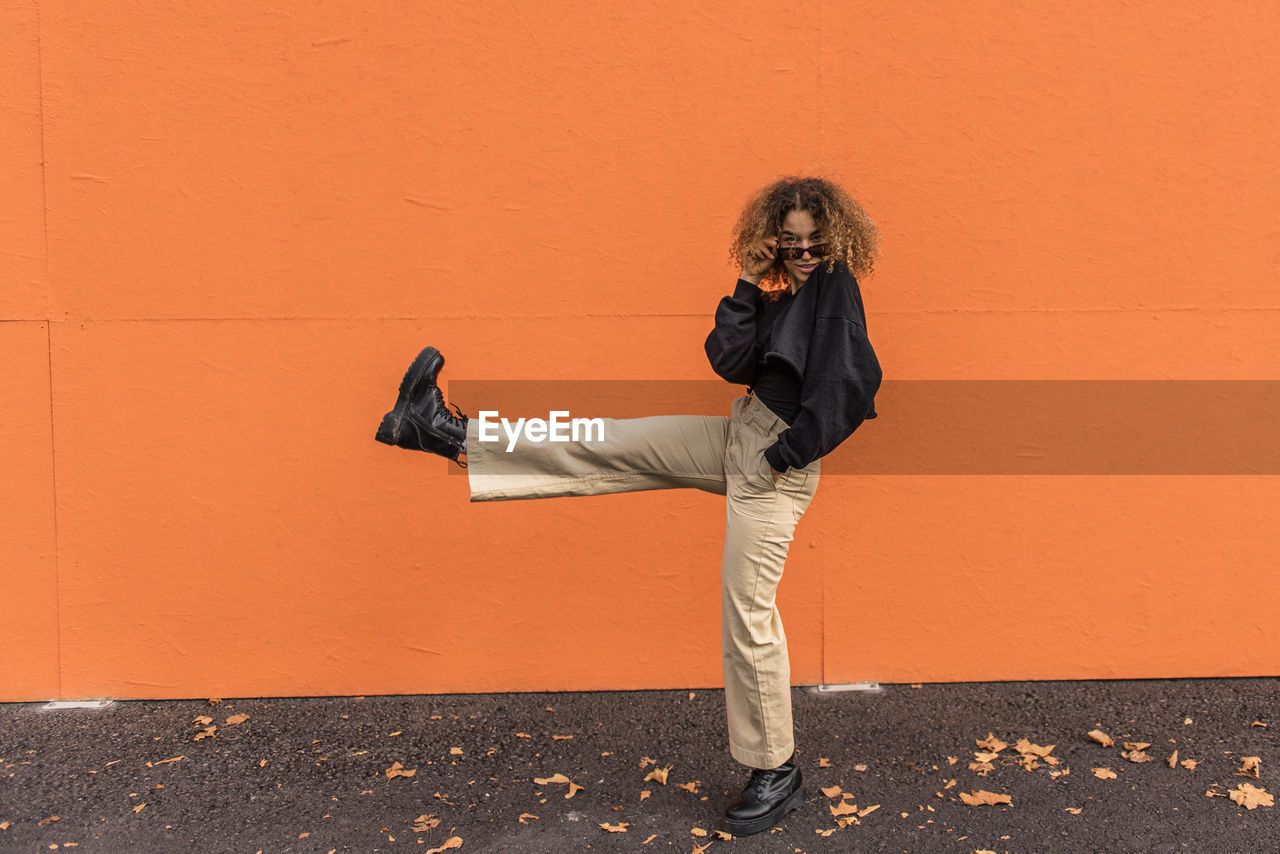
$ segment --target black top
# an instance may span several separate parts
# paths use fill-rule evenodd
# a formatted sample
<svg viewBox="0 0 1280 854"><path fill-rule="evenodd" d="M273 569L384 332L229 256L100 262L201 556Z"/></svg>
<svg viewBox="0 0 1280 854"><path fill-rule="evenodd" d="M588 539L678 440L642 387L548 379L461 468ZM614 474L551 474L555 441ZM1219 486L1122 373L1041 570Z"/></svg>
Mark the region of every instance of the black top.
<svg viewBox="0 0 1280 854"><path fill-rule="evenodd" d="M788 292L775 302L761 296L756 309L756 349L758 354L754 380L750 385L750 390L774 413L788 425L793 423L800 410L801 378L791 367L781 360L765 360L763 355L773 349L774 334L794 300L794 295ZM745 284L751 284L743 280L739 281Z"/></svg>
<svg viewBox="0 0 1280 854"><path fill-rule="evenodd" d="M753 386L757 394L778 414L789 425L764 454L775 471L804 467L833 450L865 420L875 418L874 397L881 383L882 371L866 333L866 319L858 284L843 261L821 263L799 291L776 304L767 302L756 285L739 278L733 295L722 298L716 310L715 324L704 347L715 372L728 381ZM799 410L788 420L790 400L797 380L799 384ZM760 386L762 378L772 399L767 401ZM761 321L768 317L768 329L762 332Z"/></svg>

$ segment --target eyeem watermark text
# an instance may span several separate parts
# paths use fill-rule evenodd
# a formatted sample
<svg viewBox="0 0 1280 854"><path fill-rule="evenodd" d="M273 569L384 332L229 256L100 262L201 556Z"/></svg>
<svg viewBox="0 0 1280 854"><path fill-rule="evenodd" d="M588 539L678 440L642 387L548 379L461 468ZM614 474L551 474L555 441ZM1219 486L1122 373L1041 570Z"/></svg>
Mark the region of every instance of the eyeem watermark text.
<svg viewBox="0 0 1280 854"><path fill-rule="evenodd" d="M604 441L604 420L600 418L570 418L567 410L550 410L548 419L520 417L513 423L495 410L480 410L477 417L478 437L481 442L495 442L500 440L499 427L509 440L505 452L512 452L521 435L530 442L548 441L553 442Z"/></svg>

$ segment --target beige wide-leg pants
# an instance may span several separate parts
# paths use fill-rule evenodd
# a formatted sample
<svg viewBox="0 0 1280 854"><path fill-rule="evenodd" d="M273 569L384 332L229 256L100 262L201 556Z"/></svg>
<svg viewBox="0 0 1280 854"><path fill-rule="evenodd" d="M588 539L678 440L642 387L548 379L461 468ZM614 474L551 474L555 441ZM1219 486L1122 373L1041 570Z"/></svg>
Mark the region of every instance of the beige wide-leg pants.
<svg viewBox="0 0 1280 854"><path fill-rule="evenodd" d="M775 768L792 755L794 744L787 642L775 597L795 528L816 492L820 471L818 460L803 469L790 469L775 487L764 452L787 425L752 394L734 399L731 417L679 415L605 420L603 440L559 442L519 439L510 453L505 433L498 441L480 442L478 418L468 420L467 458L471 502L590 495L672 488L696 488L726 496L726 525L721 567L722 597L722 652L730 752L737 761L756 768Z"/></svg>

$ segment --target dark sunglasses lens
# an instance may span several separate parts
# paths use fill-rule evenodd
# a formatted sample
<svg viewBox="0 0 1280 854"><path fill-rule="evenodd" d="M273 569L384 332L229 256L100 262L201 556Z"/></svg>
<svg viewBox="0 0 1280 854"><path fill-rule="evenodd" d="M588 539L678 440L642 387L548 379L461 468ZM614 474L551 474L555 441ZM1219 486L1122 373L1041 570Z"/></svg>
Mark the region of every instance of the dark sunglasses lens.
<svg viewBox="0 0 1280 854"><path fill-rule="evenodd" d="M783 247L780 251L781 257L785 260L797 260L801 259L806 251L814 258L820 258L824 257L826 250L826 244L815 244L806 248L802 247Z"/></svg>

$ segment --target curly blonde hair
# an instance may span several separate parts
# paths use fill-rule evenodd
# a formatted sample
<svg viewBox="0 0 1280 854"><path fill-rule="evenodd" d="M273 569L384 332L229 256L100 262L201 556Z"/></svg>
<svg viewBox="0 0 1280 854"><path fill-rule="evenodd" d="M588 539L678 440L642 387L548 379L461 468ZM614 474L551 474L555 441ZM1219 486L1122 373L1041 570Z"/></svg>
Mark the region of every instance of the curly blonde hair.
<svg viewBox="0 0 1280 854"><path fill-rule="evenodd" d="M731 263L742 264L748 248L769 236L779 236L787 214L793 210L809 211L828 246L827 273L832 272L836 260L843 260L855 276L871 275L878 254L879 230L859 203L834 182L822 178L786 176L759 190L745 206L733 230L733 240L729 253ZM765 274L759 286L769 300L780 299L789 289L790 280L780 257Z"/></svg>

